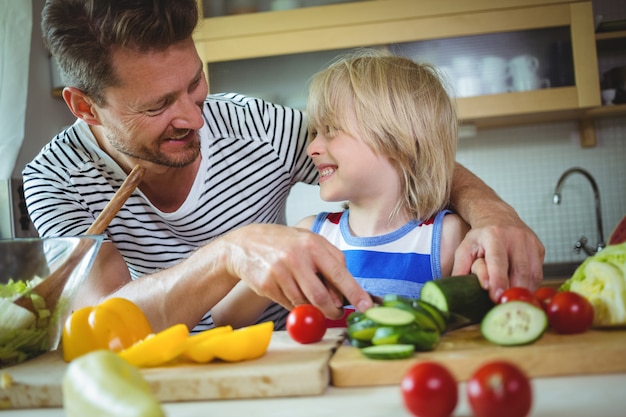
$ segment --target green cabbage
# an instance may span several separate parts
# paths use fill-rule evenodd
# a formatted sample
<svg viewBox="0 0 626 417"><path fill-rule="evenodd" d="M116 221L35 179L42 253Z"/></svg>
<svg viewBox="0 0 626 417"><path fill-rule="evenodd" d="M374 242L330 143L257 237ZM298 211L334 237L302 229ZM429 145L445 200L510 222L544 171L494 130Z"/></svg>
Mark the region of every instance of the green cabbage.
<svg viewBox="0 0 626 417"><path fill-rule="evenodd" d="M626 242L616 245L610 245L586 260L577 268L572 277L561 286L559 290L567 290L579 293L589 300L594 308L594 326L615 326L626 325Z"/></svg>

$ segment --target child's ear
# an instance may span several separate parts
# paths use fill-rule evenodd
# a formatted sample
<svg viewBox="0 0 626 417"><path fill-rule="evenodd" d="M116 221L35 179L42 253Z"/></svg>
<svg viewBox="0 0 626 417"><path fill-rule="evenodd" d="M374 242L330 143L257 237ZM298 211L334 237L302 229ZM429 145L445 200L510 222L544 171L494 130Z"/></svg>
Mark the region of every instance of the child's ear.
<svg viewBox="0 0 626 417"><path fill-rule="evenodd" d="M63 98L71 112L78 118L81 119L87 123L93 125L98 125L100 124L93 100L81 90L74 87L65 87L62 92Z"/></svg>

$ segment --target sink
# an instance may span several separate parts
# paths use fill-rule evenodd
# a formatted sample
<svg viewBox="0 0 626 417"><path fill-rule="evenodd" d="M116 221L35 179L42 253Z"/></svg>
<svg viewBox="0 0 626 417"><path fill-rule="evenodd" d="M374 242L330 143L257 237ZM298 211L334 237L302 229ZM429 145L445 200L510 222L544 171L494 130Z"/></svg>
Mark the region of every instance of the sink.
<svg viewBox="0 0 626 417"><path fill-rule="evenodd" d="M544 280L557 279L566 279L570 278L581 263L582 262L564 262L562 263L547 263L543 265Z"/></svg>

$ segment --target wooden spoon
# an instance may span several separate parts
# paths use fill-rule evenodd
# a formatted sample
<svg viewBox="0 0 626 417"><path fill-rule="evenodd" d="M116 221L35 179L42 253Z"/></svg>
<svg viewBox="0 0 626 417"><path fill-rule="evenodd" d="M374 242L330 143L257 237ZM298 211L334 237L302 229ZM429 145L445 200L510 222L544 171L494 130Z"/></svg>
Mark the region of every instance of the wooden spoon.
<svg viewBox="0 0 626 417"><path fill-rule="evenodd" d="M13 303L32 312L37 316L37 310L34 306L30 297L28 296L30 292L35 292L45 300L47 309L52 313L55 309L57 303L68 279L76 265L80 262L88 248L88 242L81 241L72 252L64 263L29 292L14 300ZM101 212L87 231L85 235L97 235L102 234L133 192L141 182L146 169L137 164L133 169L112 198Z"/></svg>

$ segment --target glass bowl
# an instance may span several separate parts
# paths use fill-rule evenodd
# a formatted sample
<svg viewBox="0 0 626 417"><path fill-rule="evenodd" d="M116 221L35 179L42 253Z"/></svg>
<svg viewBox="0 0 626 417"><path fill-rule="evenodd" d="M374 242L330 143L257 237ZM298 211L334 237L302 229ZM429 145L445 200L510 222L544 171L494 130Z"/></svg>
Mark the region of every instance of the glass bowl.
<svg viewBox="0 0 626 417"><path fill-rule="evenodd" d="M88 275L104 237L98 234L89 236L10 239L0 241L0 297L4 299L0 305L0 368L16 364L44 353L58 348L61 338L63 325L70 312L70 307L76 294ZM74 262L68 278L57 300L53 300L55 311L48 311L42 298L33 295L33 303L39 312L31 321L27 312L23 323L18 324L14 308L21 309L17 312L21 316L26 310L8 303L23 294L33 294L31 288L43 280L68 260L70 256L80 246L83 254Z"/></svg>

